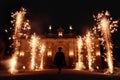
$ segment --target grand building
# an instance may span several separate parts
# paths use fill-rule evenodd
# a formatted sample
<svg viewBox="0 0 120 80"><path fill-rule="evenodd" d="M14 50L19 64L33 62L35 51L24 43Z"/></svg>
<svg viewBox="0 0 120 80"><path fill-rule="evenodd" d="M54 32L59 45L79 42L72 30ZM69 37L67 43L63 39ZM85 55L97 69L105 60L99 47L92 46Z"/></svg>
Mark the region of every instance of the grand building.
<svg viewBox="0 0 120 80"><path fill-rule="evenodd" d="M69 27L69 33L67 34L64 33L64 29L61 27L60 26L57 30L57 33L55 34L51 33L51 27L50 25L49 30L50 32L48 34L41 37L40 42L45 44L45 50L43 54L44 54L43 59L43 67L46 68L55 68L55 65L53 63L55 55L58 50L58 47L62 47L62 50L64 53L66 61L67 64L65 68L75 68L76 64L78 61L78 53L77 38L77 34L76 36L73 32L72 34L72 26ZM31 57L29 45L28 40L22 39L21 42L20 55L18 61L20 65L21 66L25 66L30 65L30 61ZM100 67L101 65L101 58L100 53L99 40L95 39L94 41L95 45L94 52L94 56L96 60L94 62L92 66L95 68ZM87 70L88 66L87 51L85 47L83 47L82 50L81 54L83 55L83 62L86 67ZM36 53L36 64L37 62L36 66L40 65L37 63L40 63L38 59L39 59L39 53L40 52Z"/></svg>

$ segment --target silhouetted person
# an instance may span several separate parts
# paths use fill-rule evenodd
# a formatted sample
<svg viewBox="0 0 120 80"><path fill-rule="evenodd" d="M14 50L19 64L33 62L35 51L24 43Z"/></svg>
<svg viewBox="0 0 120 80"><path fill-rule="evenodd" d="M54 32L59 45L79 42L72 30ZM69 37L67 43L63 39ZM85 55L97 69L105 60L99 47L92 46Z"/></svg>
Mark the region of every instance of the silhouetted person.
<svg viewBox="0 0 120 80"><path fill-rule="evenodd" d="M59 46L58 51L55 56L54 61L55 66L56 65L58 69L58 73L60 73L63 66L64 67L66 64L65 57L63 52L61 50L63 49L60 47Z"/></svg>

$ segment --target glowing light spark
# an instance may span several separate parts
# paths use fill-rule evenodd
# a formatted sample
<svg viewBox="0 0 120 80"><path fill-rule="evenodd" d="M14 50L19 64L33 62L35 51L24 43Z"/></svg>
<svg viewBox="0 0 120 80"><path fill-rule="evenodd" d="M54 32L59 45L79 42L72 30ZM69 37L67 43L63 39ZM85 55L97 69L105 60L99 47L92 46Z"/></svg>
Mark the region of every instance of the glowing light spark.
<svg viewBox="0 0 120 80"><path fill-rule="evenodd" d="M35 69L35 61L37 50L37 48L39 44L39 38L40 37L36 36L35 32L31 37L31 39L29 43L30 43L31 51L31 62L30 69L33 70Z"/></svg>
<svg viewBox="0 0 120 80"><path fill-rule="evenodd" d="M88 55L87 54L88 63L88 67L90 71L93 71L94 70L92 66L94 65L92 65L94 62L94 58L93 51L93 47L92 38L94 37L92 37L90 32L88 32L85 37L86 46Z"/></svg>
<svg viewBox="0 0 120 80"><path fill-rule="evenodd" d="M111 37L111 33L112 33L117 30L116 29L115 27L119 27L117 25L118 21L112 21L112 17L111 19L110 15L108 11L100 13L95 17L94 15L95 20L98 22L98 30L102 32L101 33L102 39L100 39L102 42L102 44L103 42L106 50L106 60L108 65L108 69L107 73L113 73L113 67L114 69L113 63L112 48Z"/></svg>
<svg viewBox="0 0 120 80"><path fill-rule="evenodd" d="M83 41L81 37L78 37L77 40L78 52L78 63L77 61L75 69L80 70L85 69L85 67L83 61L83 54L81 54L83 45Z"/></svg>

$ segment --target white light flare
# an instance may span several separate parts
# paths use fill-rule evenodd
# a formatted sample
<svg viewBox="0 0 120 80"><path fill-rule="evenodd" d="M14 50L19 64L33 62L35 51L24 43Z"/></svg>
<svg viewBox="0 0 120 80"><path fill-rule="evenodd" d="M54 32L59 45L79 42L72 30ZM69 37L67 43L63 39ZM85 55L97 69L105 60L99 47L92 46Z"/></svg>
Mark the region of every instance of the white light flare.
<svg viewBox="0 0 120 80"><path fill-rule="evenodd" d="M81 37L80 36L77 38L77 42L78 52L78 62L76 64L75 69L77 70L81 70L85 69L85 67L83 61L83 54L81 53L82 51L83 45L83 41Z"/></svg>

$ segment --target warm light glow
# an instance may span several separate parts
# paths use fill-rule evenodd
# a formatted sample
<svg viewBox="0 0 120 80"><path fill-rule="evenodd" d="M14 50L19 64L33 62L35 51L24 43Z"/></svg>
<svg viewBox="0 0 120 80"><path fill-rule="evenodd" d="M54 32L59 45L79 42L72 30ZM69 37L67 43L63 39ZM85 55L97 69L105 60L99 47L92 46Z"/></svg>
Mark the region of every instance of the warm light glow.
<svg viewBox="0 0 120 80"><path fill-rule="evenodd" d="M6 34L8 31L6 28L5 30Z"/></svg>
<svg viewBox="0 0 120 80"><path fill-rule="evenodd" d="M69 29L72 30L72 26L70 26Z"/></svg>
<svg viewBox="0 0 120 80"><path fill-rule="evenodd" d="M27 67L23 66L23 70L27 69L25 68Z"/></svg>
<svg viewBox="0 0 120 80"><path fill-rule="evenodd" d="M58 36L63 36L63 32L58 32Z"/></svg>
<svg viewBox="0 0 120 80"><path fill-rule="evenodd" d="M22 56L24 56L24 52L22 50L19 55Z"/></svg>
<svg viewBox="0 0 120 80"><path fill-rule="evenodd" d="M52 51L48 51L47 54L47 56L52 56Z"/></svg>
<svg viewBox="0 0 120 80"><path fill-rule="evenodd" d="M97 51L96 54L96 56L100 56L100 51Z"/></svg>
<svg viewBox="0 0 120 80"><path fill-rule="evenodd" d="M70 49L69 54L70 57L74 56L74 54L73 50L71 50Z"/></svg>

